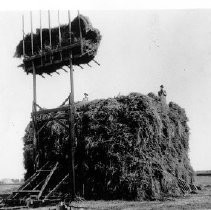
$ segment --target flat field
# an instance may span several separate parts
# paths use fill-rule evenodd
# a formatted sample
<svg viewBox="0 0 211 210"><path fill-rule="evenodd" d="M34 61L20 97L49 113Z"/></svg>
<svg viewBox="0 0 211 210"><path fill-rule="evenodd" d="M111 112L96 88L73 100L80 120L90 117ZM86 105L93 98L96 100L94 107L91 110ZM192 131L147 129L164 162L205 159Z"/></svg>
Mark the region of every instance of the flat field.
<svg viewBox="0 0 211 210"><path fill-rule="evenodd" d="M211 176L196 176L196 184L202 186L202 190L199 190L197 194L189 194L182 197L176 198L171 198L167 200L163 201L152 201L148 202L146 201L142 202L134 201L119 201L121 200L115 201L85 201L75 202L71 203L73 209L94 210L92 209L99 210L181 210L179 209L186 210L198 210L211 209ZM10 192L18 187L17 185L0 185L0 194L4 194ZM51 209L55 209L55 205L54 207L49 207L39 208L39 210L44 209L42 210Z"/></svg>
<svg viewBox="0 0 211 210"><path fill-rule="evenodd" d="M16 184L0 184L0 196L3 194L10 194L12 191L17 189L20 185Z"/></svg>
<svg viewBox="0 0 211 210"><path fill-rule="evenodd" d="M148 202L144 201L145 202L131 201L88 201L76 202L72 203L73 206L78 207L84 207L84 209L109 210L181 210L179 209L186 210L198 210L211 209L211 176L197 176L196 179L196 184L202 186L202 190L199 190L197 194L189 194L179 198L173 198L163 201L152 201Z"/></svg>

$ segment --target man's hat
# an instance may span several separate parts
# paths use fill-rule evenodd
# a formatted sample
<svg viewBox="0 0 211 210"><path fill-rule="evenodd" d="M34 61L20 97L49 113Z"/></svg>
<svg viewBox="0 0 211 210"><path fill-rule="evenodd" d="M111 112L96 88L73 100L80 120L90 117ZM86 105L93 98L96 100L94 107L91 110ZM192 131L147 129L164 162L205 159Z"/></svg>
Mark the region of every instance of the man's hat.
<svg viewBox="0 0 211 210"><path fill-rule="evenodd" d="M86 93L83 94L86 96L88 96L88 94Z"/></svg>
<svg viewBox="0 0 211 210"><path fill-rule="evenodd" d="M162 85L159 87L164 88L164 86Z"/></svg>

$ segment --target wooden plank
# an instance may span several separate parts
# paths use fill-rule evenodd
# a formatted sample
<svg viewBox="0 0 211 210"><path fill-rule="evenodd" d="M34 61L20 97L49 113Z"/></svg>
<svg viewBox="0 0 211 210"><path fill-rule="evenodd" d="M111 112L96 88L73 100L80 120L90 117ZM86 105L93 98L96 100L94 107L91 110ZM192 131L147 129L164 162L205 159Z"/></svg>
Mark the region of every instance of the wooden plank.
<svg viewBox="0 0 211 210"><path fill-rule="evenodd" d="M61 107L65 105L67 101L68 103L70 95L68 95L68 96L65 100L60 106Z"/></svg>
<svg viewBox="0 0 211 210"><path fill-rule="evenodd" d="M68 158L71 158L71 167L69 171L69 172L71 175L72 181L70 182L72 185L72 199L75 199L76 196L75 191L75 174L74 157L74 150L75 134L75 118L74 120L75 113L74 96L74 81L73 76L72 59L72 54L70 54L70 90L69 104L70 108L69 113L69 132L70 150L70 157Z"/></svg>
<svg viewBox="0 0 211 210"><path fill-rule="evenodd" d="M46 180L44 179L38 183L33 189L34 190L35 190L42 184L44 184L42 183Z"/></svg>
<svg viewBox="0 0 211 210"><path fill-rule="evenodd" d="M11 210L22 209L29 208L26 206L15 206L13 207L6 207L0 208L0 209L5 210Z"/></svg>
<svg viewBox="0 0 211 210"><path fill-rule="evenodd" d="M33 47L33 24L32 20L33 22L32 17L32 11L30 11L30 15L31 25L31 50L32 56L34 54Z"/></svg>
<svg viewBox="0 0 211 210"><path fill-rule="evenodd" d="M49 30L49 34L50 46L51 50L52 49L52 45L51 34L51 23L50 14L50 10L48 10L48 16Z"/></svg>
<svg viewBox="0 0 211 210"><path fill-rule="evenodd" d="M53 188L54 189L50 191L48 195L45 196L44 200L48 199L61 185L69 176L69 174L67 174L57 185Z"/></svg>
<svg viewBox="0 0 211 210"><path fill-rule="evenodd" d="M45 122L41 128L39 128L38 132L37 130L37 135L39 135L39 134L43 128L47 125L48 121L46 122Z"/></svg>
<svg viewBox="0 0 211 210"><path fill-rule="evenodd" d="M43 49L42 44L43 46L42 37L42 18L41 9L40 12L40 44L41 54Z"/></svg>
<svg viewBox="0 0 211 210"><path fill-rule="evenodd" d="M26 188L30 183L31 182L40 174L36 172L30 177L30 178L25 181L25 183L17 190L22 190ZM40 170L42 170L45 166L46 168L46 166L49 162L46 163L46 164L42 166Z"/></svg>
<svg viewBox="0 0 211 210"><path fill-rule="evenodd" d="M31 61L35 59L38 59L43 58L49 55L49 56L55 53L61 52L66 50L70 50L74 48L75 47L80 46L80 41L77 42L70 45L61 47L62 48L52 49L51 52L44 52L41 54L39 54L31 56L28 57L23 59L24 62Z"/></svg>
<svg viewBox="0 0 211 210"><path fill-rule="evenodd" d="M61 48L61 40L62 42L61 38L61 34L60 21L60 14L58 9L58 18L59 32L59 45Z"/></svg>
<svg viewBox="0 0 211 210"><path fill-rule="evenodd" d="M25 37L24 26L24 15L22 15L22 25L23 39L23 57L25 57L25 39L24 41Z"/></svg>
<svg viewBox="0 0 211 210"><path fill-rule="evenodd" d="M39 172L50 172L52 170L36 170Z"/></svg>
<svg viewBox="0 0 211 210"><path fill-rule="evenodd" d="M79 27L79 31L81 46L81 54L83 54L83 47L82 36L81 27L80 14L78 9L78 15Z"/></svg>
<svg viewBox="0 0 211 210"><path fill-rule="evenodd" d="M41 189L41 190L38 195L38 198L39 200L42 195L45 189L53 174L56 170L58 166L58 162L57 162L54 167L51 171L49 175L47 177L44 184Z"/></svg>
<svg viewBox="0 0 211 210"><path fill-rule="evenodd" d="M69 118L66 116L62 116L64 117L50 117L47 119L42 119L44 120L40 119L42 120L37 119L37 121L41 122L40 121L44 122L42 123L51 121L55 120L59 120L64 119L62 120L66 120Z"/></svg>
<svg viewBox="0 0 211 210"><path fill-rule="evenodd" d="M68 18L69 32L69 36L70 46L71 44L71 40L72 42L71 37L71 21L70 10L68 10Z"/></svg>
<svg viewBox="0 0 211 210"><path fill-rule="evenodd" d="M67 126L62 122L55 118L54 121L55 121L68 130L70 128Z"/></svg>
<svg viewBox="0 0 211 210"><path fill-rule="evenodd" d="M36 71L33 60L32 62L33 72L33 110L35 113L37 109L36 108L37 101L36 88Z"/></svg>
<svg viewBox="0 0 211 210"><path fill-rule="evenodd" d="M39 190L23 190L19 191L15 191L12 193L39 193L41 191Z"/></svg>
<svg viewBox="0 0 211 210"><path fill-rule="evenodd" d="M42 114L46 114L54 112L65 111L69 110L69 107L67 106L62 106L64 107L60 107L51 109L45 109L37 111L36 113L37 116ZM34 111L32 114L33 117L35 115Z"/></svg>

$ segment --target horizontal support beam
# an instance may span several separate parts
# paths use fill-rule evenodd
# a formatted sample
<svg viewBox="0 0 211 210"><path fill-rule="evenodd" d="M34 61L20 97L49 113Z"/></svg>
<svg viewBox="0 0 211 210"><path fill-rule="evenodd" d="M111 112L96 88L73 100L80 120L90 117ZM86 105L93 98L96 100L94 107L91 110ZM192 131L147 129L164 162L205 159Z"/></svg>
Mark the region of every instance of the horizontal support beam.
<svg viewBox="0 0 211 210"><path fill-rule="evenodd" d="M48 52L43 52L40 54L35 55L27 57L25 57L23 61L25 62L35 60L33 59L37 59L48 56L48 55L52 55L54 53L61 52L65 50L69 50L72 49L77 46L80 46L80 42L78 42L67 46L56 48L58 49L53 49Z"/></svg>
<svg viewBox="0 0 211 210"><path fill-rule="evenodd" d="M62 120L68 120L69 119L68 116L67 114L67 116L59 117L50 117L47 119L41 119L37 118L37 120L36 118L37 122L43 122L41 123L57 120L55 121Z"/></svg>
<svg viewBox="0 0 211 210"><path fill-rule="evenodd" d="M69 110L69 106L62 106L64 107L60 107L51 109L44 109L39 111L33 112L32 111L32 116L33 116L37 115L36 116L38 115L51 113L55 112L64 111L68 111Z"/></svg>
<svg viewBox="0 0 211 210"><path fill-rule="evenodd" d="M22 190L18 191L13 191L13 193L39 193L41 191L39 190Z"/></svg>
<svg viewBox="0 0 211 210"><path fill-rule="evenodd" d="M28 207L26 206L14 206L12 207L11 205L10 207L6 207L0 208L0 209L5 210L14 210L19 209L17 210L24 209L28 209ZM6 201L10 201L10 202L15 200L11 199L6 199ZM14 201L20 202L21 201L17 199L17 200Z"/></svg>

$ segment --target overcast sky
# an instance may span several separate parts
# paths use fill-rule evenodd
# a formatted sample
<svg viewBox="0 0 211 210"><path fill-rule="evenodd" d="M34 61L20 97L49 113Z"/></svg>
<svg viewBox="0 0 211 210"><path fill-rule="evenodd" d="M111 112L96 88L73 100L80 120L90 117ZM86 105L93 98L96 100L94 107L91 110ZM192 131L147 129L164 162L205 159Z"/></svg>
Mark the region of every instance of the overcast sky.
<svg viewBox="0 0 211 210"><path fill-rule="evenodd" d="M125 95L131 92L137 92L145 94L152 92L157 93L161 84L165 86L167 93L167 101L174 101L186 110L189 119L190 135L190 149L189 154L192 166L196 170L211 170L211 142L210 138L211 122L211 114L210 110L211 104L211 10L139 10L117 11L81 11L81 13L89 17L93 25L101 31L102 40L96 60L102 65L98 66L91 61L92 68L85 66L83 70L76 66L74 71L75 89L75 100L82 100L84 91L89 94L89 99L116 97L119 93ZM29 19L29 12L14 11L12 12L0 12L0 69L1 73L0 82L0 178L8 177L13 178L22 178L24 173L23 164L22 138L24 134L24 130L29 122L32 104L32 76L25 74L23 70L16 66L21 63L21 59L13 58L16 46L22 37L21 26L21 15L25 14L26 32L30 32ZM69 89L69 75L61 70L60 75L54 74L45 78L38 76L37 86L38 104L43 107L50 108L60 105L67 96ZM39 11L33 11L34 29L39 27ZM67 15L66 11L60 11L62 24L67 22ZM57 26L57 13L55 10L52 14L52 25ZM47 27L47 12L43 10L43 25ZM76 16L76 11L71 11L72 17Z"/></svg>

